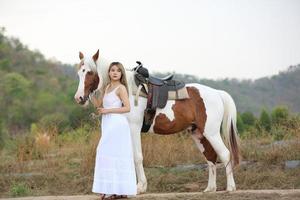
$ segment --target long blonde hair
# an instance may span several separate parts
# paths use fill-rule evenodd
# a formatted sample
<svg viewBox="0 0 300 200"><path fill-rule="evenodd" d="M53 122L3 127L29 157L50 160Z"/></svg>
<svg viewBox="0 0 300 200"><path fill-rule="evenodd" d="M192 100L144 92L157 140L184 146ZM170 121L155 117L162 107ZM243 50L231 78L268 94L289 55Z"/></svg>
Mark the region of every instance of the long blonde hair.
<svg viewBox="0 0 300 200"><path fill-rule="evenodd" d="M128 83L127 82L126 74L124 66L119 62L113 62L109 65L108 72L109 73L111 69L113 66L117 66L121 71L121 76L120 80L121 84L123 84L126 88L128 95L129 95ZM108 88L107 87L110 83L110 81L108 81L108 82L105 86L104 88ZM110 78L110 77L108 74L109 80Z"/></svg>

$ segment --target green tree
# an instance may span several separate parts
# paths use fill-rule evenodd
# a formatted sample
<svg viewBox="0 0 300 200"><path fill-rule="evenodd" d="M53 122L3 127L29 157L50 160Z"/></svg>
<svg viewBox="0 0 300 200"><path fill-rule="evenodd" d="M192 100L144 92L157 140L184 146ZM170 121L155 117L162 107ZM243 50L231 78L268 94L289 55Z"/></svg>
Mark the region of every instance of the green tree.
<svg viewBox="0 0 300 200"><path fill-rule="evenodd" d="M20 98L19 99L27 96L29 89L30 85L30 81L25 78L25 77L18 73L13 72L5 75L0 81L1 87L3 90L4 95L9 99L6 99L10 101L16 98Z"/></svg>
<svg viewBox="0 0 300 200"><path fill-rule="evenodd" d="M275 107L272 111L271 115L272 123L274 123L278 124L283 122L287 120L289 115L289 111L287 107L283 106L277 106L279 107Z"/></svg>
<svg viewBox="0 0 300 200"><path fill-rule="evenodd" d="M264 108L261 112L260 116L259 121L260 126L264 128L266 131L270 131L271 129L271 121L270 117L268 113Z"/></svg>
<svg viewBox="0 0 300 200"><path fill-rule="evenodd" d="M30 88L31 82L23 76L21 74L13 72L14 73L8 73L4 75L4 76L0 78L0 88L2 89L0 92L1 111L0 115L7 128L11 127L20 128L25 126L30 118L31 110L30 102L33 100L29 98L30 96Z"/></svg>
<svg viewBox="0 0 300 200"><path fill-rule="evenodd" d="M239 133L243 133L245 128L245 126L240 114L238 114L237 117L237 128Z"/></svg>
<svg viewBox="0 0 300 200"><path fill-rule="evenodd" d="M253 126L255 123L256 118L255 117L253 113L248 111L249 112L245 112L241 114L241 117L244 124L248 126Z"/></svg>
<svg viewBox="0 0 300 200"><path fill-rule="evenodd" d="M10 66L10 61L6 58L2 59L0 59L0 70L8 71Z"/></svg>

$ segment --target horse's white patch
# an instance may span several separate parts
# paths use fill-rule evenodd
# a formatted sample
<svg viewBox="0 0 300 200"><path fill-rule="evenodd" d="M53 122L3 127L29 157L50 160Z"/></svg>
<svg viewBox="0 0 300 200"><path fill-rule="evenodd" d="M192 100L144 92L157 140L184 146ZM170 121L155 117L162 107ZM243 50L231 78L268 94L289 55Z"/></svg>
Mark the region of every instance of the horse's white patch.
<svg viewBox="0 0 300 200"><path fill-rule="evenodd" d="M90 67L94 64L91 64L90 59L84 58L83 58L81 62L83 63L82 67L81 65L77 73L79 78L79 84L76 92L74 97L77 102L81 101L80 100L80 98L84 98L84 86L86 75L89 71L92 71L92 67ZM86 106L86 103L85 104Z"/></svg>
<svg viewBox="0 0 300 200"><path fill-rule="evenodd" d="M205 150L204 146L202 144L199 139L196 135L193 134L191 135L197 146L199 150L203 153Z"/></svg>
<svg viewBox="0 0 300 200"><path fill-rule="evenodd" d="M229 163L225 165L226 169L227 182L227 186L226 190L229 191L235 191L236 189L235 181L234 180L231 162L227 162Z"/></svg>
<svg viewBox="0 0 300 200"><path fill-rule="evenodd" d="M216 165L210 161L207 161L208 165L209 173L209 178L207 188L203 191L206 192L215 192L216 190Z"/></svg>
<svg viewBox="0 0 300 200"><path fill-rule="evenodd" d="M149 130L149 132L155 132L153 131L153 127L155 124L155 118L161 113L166 115L170 121L173 121L175 118L174 113L172 109L172 107L175 103L175 100L168 100L166 106L162 109L158 108L156 109L156 113L152 124Z"/></svg>

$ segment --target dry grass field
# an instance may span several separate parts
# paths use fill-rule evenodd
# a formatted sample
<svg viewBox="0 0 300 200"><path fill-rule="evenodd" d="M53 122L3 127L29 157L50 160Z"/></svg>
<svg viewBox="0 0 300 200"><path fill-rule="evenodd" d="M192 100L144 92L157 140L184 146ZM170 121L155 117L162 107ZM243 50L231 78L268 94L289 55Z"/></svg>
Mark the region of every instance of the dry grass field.
<svg viewBox="0 0 300 200"><path fill-rule="evenodd" d="M91 194L95 152L100 136L98 126L90 127L83 126L83 128L58 135L55 129L49 131L44 136L45 130L36 130L25 137L18 137L0 151L0 197L11 197L57 195L80 195ZM298 122L291 127L285 126L285 135L281 141L275 141L273 136L265 133L258 136L251 133L245 134L241 139L241 149L243 161L242 165L236 168L234 173L238 190L261 189L300 189L300 167L287 168L285 163L289 160L300 160L300 123ZM182 133L174 135L164 136L152 134L143 134L142 137L145 171L148 181L148 193L156 193L199 192L206 188L208 173L205 167L205 159L198 151L188 133ZM218 190L224 190L226 186L225 169L220 165L217 171L217 182Z"/></svg>

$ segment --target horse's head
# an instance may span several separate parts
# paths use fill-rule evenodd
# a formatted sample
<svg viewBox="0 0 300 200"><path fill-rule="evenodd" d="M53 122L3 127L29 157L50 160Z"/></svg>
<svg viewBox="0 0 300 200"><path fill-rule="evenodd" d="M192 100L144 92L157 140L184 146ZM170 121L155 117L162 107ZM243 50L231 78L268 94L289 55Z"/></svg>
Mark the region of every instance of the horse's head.
<svg viewBox="0 0 300 200"><path fill-rule="evenodd" d="M85 57L80 51L79 54L80 62L78 68L79 83L77 91L74 97L77 103L83 105L88 105L88 103L89 95L98 88L101 87L102 80L99 78L97 68L97 61L99 57L99 50L91 57Z"/></svg>

